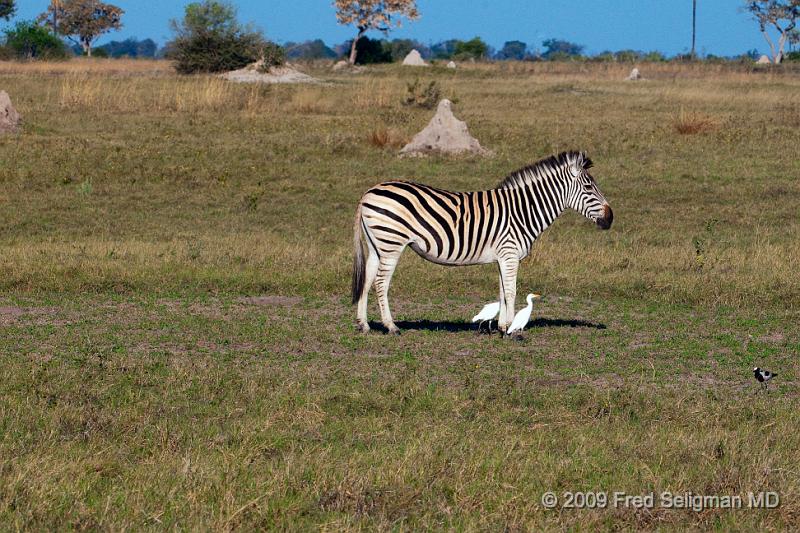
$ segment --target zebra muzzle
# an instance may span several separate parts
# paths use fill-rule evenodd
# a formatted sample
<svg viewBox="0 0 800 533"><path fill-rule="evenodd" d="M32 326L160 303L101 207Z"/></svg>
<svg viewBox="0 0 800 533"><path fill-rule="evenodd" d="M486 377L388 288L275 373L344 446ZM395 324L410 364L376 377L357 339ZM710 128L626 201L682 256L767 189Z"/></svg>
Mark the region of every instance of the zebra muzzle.
<svg viewBox="0 0 800 533"><path fill-rule="evenodd" d="M599 228L604 230L608 230L611 226L613 221L613 212L609 205L605 204L603 207L603 217L598 218L596 222Z"/></svg>

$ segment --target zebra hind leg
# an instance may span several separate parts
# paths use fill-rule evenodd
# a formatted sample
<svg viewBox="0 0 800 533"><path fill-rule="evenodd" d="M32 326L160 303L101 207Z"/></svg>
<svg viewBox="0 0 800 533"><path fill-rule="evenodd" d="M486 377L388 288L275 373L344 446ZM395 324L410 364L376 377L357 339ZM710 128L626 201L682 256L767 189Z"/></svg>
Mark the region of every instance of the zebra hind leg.
<svg viewBox="0 0 800 533"><path fill-rule="evenodd" d="M383 324L387 329L387 333L392 334L399 334L400 330L395 324L392 318L389 306L388 297L388 293L393 273L397 265L402 249L391 255L383 255L380 257L377 275L375 281L375 287L381 314L381 319Z"/></svg>
<svg viewBox="0 0 800 533"><path fill-rule="evenodd" d="M357 306L357 325L360 332L365 333L369 332L370 328L368 322L368 316L367 312L368 302L368 295L378 273L379 261L378 255L372 248L368 246L368 256L365 265L365 276L363 288Z"/></svg>

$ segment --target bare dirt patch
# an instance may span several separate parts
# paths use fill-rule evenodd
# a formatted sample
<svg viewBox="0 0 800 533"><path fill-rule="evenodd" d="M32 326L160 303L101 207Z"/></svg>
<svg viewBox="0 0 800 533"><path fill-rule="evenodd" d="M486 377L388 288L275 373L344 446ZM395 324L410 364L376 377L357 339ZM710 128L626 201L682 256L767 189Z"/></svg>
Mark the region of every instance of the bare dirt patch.
<svg viewBox="0 0 800 533"><path fill-rule="evenodd" d="M243 297L238 299L238 302L245 304L259 306L291 306L299 304L303 301L303 297L292 297L282 296L267 295L263 296Z"/></svg>
<svg viewBox="0 0 800 533"><path fill-rule="evenodd" d="M16 317L24 315L26 313L25 309L17 307L9 306L0 307L0 317Z"/></svg>
<svg viewBox="0 0 800 533"><path fill-rule="evenodd" d="M59 310L51 307L35 307L27 308L15 306L2 306L0 309L0 325L9 325L17 323L21 321L32 321L38 324L58 324L64 322L59 320L54 320L50 318L57 314Z"/></svg>
<svg viewBox="0 0 800 533"><path fill-rule="evenodd" d="M757 341L765 343L772 343L777 344L785 342L785 337L782 333L778 332L773 332L759 337L758 336Z"/></svg>

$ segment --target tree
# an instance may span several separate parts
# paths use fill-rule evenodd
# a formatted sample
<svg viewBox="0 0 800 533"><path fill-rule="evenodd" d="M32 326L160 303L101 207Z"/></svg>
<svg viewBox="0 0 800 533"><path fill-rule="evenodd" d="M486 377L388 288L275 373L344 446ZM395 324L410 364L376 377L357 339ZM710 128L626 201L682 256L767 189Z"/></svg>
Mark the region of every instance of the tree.
<svg viewBox="0 0 800 533"><path fill-rule="evenodd" d="M67 50L64 42L46 28L31 21L21 21L16 24L14 28L5 29L6 45L19 59L63 59L67 57Z"/></svg>
<svg viewBox="0 0 800 533"><path fill-rule="evenodd" d="M10 20L15 13L16 9L15 0L0 0L0 19Z"/></svg>
<svg viewBox="0 0 800 533"><path fill-rule="evenodd" d="M476 37L468 41L458 41L453 52L453 57L461 60L468 59L481 59L487 56L489 49L487 44L478 37Z"/></svg>
<svg viewBox="0 0 800 533"><path fill-rule="evenodd" d="M788 33L787 41L790 46L790 53L798 53L793 50L796 45L800 44L800 31L795 29Z"/></svg>
<svg viewBox="0 0 800 533"><path fill-rule="evenodd" d="M415 49L420 53L423 58L430 58L430 49L424 44L412 39L394 39L389 43L389 47L393 61L402 61L411 51Z"/></svg>
<svg viewBox="0 0 800 533"><path fill-rule="evenodd" d="M497 59L504 60L524 60L527 54L527 44L520 41L507 41L497 55Z"/></svg>
<svg viewBox="0 0 800 533"><path fill-rule="evenodd" d="M121 18L124 12L121 8L95 0L53 0L47 10L39 16L39 22L45 22L51 19L56 32L67 37L74 42L80 44L86 56L91 56L92 50L92 44L99 36L112 30L117 30L122 27Z"/></svg>
<svg viewBox="0 0 800 533"><path fill-rule="evenodd" d="M58 15L60 11L63 0L51 0L51 4L46 13L49 13L52 18L50 22L53 34L58 34ZM48 22L43 18L47 15L44 14L39 17L39 23L44 23Z"/></svg>
<svg viewBox="0 0 800 533"><path fill-rule="evenodd" d="M779 64L784 54L784 47L787 40L793 33L800 14L800 0L752 0L746 2L745 9L750 12L758 23L761 31L770 48L772 57L774 63ZM767 30L770 26L774 27L779 33L777 49Z"/></svg>
<svg viewBox="0 0 800 533"><path fill-rule="evenodd" d="M146 57L150 58L155 57L157 50L157 44L151 39L145 39L140 41L135 38L129 38L123 41L111 41L101 46L95 48L94 52L95 56L103 50L111 57L117 58L126 56L131 58Z"/></svg>
<svg viewBox="0 0 800 533"><path fill-rule="evenodd" d="M374 39L364 36L356 43L356 63L362 65L380 63L392 63L391 46L388 40ZM352 49L352 42L348 42L345 48L348 50Z"/></svg>
<svg viewBox="0 0 800 533"><path fill-rule="evenodd" d="M615 53L614 57L617 62L626 63L634 63L638 61L643 57L643 53L635 50L620 50Z"/></svg>
<svg viewBox="0 0 800 533"><path fill-rule="evenodd" d="M548 39L542 43L546 50L542 56L546 59L554 59L563 57L580 56L584 46L559 39Z"/></svg>
<svg viewBox="0 0 800 533"><path fill-rule="evenodd" d="M359 40L367 31L375 29L388 34L393 24L398 27L401 25L401 18L412 20L419 18L419 13L417 9L415 0L334 0L333 4L336 10L337 21L344 25L354 24L358 30L356 37L352 41L348 60L351 65L355 64L357 56L357 44Z"/></svg>
<svg viewBox="0 0 800 533"><path fill-rule="evenodd" d="M431 45L431 52L434 58L439 59L449 59L453 56L455 49L457 45L460 41L455 39L452 39L444 41Z"/></svg>
<svg viewBox="0 0 800 533"><path fill-rule="evenodd" d="M293 60L302 59L306 60L317 59L332 59L336 57L336 53L330 48L320 39L306 41L301 43L286 42L284 46L287 58Z"/></svg>
<svg viewBox="0 0 800 533"><path fill-rule="evenodd" d="M179 73L216 72L235 70L260 60L264 68L283 63L284 53L282 48L266 40L262 34L248 26L241 26L236 19L236 10L230 3L220 0L204 0L186 5L184 19L169 22L176 37L167 45L168 57L175 60L175 68Z"/></svg>

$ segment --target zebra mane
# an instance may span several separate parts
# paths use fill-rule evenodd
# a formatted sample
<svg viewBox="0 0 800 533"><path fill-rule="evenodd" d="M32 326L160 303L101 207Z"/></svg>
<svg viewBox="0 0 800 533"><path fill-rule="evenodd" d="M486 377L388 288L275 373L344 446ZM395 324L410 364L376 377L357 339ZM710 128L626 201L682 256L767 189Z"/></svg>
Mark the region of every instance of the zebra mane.
<svg viewBox="0 0 800 533"><path fill-rule="evenodd" d="M552 175L568 166L573 167L577 170L587 170L592 167L592 160L582 151L569 151L548 157L511 173L496 187L500 189L514 188L526 185Z"/></svg>

